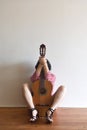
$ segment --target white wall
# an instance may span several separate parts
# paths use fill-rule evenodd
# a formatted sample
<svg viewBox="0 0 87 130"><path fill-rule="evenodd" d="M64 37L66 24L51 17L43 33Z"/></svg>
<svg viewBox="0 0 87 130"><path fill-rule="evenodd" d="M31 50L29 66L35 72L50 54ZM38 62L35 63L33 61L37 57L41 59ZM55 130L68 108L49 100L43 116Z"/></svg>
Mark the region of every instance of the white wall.
<svg viewBox="0 0 87 130"><path fill-rule="evenodd" d="M55 85L59 86L61 83L67 87L67 92L63 102L60 106L67 107L87 107L87 102L86 104L87 98L87 1L85 0L0 0L0 106L25 106L25 101L22 96L22 84L27 81L34 70L34 66L38 58L39 54L39 48L40 44L45 43L47 47L47 57L50 61L53 66L51 71L56 74L57 79Z"/></svg>

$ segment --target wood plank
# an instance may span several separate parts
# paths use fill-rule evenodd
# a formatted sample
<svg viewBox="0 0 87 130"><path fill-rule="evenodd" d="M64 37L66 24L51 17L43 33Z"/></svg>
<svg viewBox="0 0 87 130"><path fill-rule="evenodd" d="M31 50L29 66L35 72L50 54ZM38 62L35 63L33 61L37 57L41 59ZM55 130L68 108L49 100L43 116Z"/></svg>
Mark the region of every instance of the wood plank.
<svg viewBox="0 0 87 130"><path fill-rule="evenodd" d="M48 129L53 130L87 130L87 109L85 108L60 108L56 110L53 117L54 121L52 124L47 124L45 118L42 117L38 119L39 120L35 123L33 123L33 124L28 121L29 120L28 109L26 108L0 108L0 130L30 130L28 129L33 130L44 130Z"/></svg>

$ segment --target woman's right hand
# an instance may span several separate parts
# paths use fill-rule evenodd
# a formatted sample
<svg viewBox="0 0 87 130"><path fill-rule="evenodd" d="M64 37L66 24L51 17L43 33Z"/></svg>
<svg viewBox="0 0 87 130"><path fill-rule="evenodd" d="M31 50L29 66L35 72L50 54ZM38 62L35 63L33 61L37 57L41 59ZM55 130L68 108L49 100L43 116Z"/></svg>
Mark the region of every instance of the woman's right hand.
<svg viewBox="0 0 87 130"><path fill-rule="evenodd" d="M39 57L39 60L40 64L45 65L47 61L45 57Z"/></svg>

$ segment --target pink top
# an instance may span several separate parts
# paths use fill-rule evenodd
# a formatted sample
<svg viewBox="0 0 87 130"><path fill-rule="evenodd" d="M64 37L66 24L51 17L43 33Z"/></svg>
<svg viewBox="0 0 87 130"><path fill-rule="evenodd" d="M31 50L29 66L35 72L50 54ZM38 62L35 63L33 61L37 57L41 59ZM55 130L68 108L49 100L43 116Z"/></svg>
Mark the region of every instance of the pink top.
<svg viewBox="0 0 87 130"><path fill-rule="evenodd" d="M54 85L56 79L56 76L49 71L45 76L45 79L51 82L53 86L55 86ZM31 77L31 81L33 82L40 79L40 75L39 77L36 73L36 70ZM54 87L53 87L52 94L52 96L55 92L55 87Z"/></svg>

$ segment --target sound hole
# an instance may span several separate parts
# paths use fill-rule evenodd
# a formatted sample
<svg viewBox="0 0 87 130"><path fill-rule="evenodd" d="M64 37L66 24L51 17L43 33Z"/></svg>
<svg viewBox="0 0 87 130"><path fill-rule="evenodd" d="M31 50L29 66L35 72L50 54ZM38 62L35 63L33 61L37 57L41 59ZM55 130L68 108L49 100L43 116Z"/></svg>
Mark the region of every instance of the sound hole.
<svg viewBox="0 0 87 130"><path fill-rule="evenodd" d="M41 95L46 94L46 89L44 88L40 88L40 94L43 94Z"/></svg>

